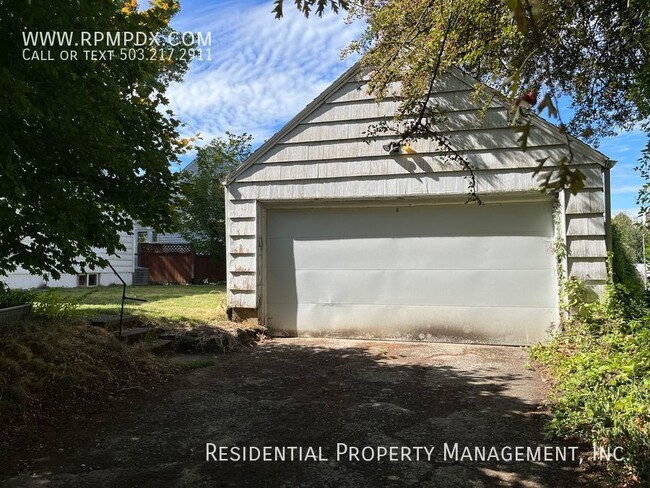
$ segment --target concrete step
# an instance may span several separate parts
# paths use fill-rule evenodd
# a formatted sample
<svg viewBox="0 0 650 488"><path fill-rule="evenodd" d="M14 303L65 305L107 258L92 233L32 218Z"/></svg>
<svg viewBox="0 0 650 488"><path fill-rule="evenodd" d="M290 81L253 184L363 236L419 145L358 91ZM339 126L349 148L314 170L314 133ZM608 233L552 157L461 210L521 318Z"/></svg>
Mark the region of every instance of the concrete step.
<svg viewBox="0 0 650 488"><path fill-rule="evenodd" d="M106 328L114 328L119 327L120 318L120 314L107 314L94 317L90 320L90 324L96 326L100 326ZM137 326L140 322L139 317L131 315L124 315L122 323L123 328L128 327Z"/></svg>
<svg viewBox="0 0 650 488"><path fill-rule="evenodd" d="M122 329L122 340L128 344L134 343L143 340L145 335L151 330L145 327L138 327L136 328Z"/></svg>

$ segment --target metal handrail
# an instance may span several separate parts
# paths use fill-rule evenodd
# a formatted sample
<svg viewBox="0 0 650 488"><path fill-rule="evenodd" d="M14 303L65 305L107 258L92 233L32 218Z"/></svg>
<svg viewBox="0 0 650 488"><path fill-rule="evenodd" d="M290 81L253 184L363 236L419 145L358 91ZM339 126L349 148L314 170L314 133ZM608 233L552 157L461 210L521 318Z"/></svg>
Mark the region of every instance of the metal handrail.
<svg viewBox="0 0 650 488"><path fill-rule="evenodd" d="M129 300L142 302L146 302L148 300L139 298L131 297L126 297L126 283L112 265L110 262L108 265L121 282L123 287L122 294L121 307L119 325L118 340L121 341L122 339L122 329L123 319L125 300Z"/></svg>

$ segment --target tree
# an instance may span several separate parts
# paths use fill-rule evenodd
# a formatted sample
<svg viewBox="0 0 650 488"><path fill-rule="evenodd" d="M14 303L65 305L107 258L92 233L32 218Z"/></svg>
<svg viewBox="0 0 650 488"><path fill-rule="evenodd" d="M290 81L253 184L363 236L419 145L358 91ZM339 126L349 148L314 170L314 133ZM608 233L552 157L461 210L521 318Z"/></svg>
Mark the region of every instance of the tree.
<svg viewBox="0 0 650 488"><path fill-rule="evenodd" d="M313 8L316 7L315 12L320 18L328 6L334 13L338 13L340 9L347 10L349 7L349 2L346 0L294 0L296 8L308 17L311 13ZM274 0L274 7L273 11L278 19L283 16L283 0ZM360 1L363 5L363 0Z"/></svg>
<svg viewBox="0 0 650 488"><path fill-rule="evenodd" d="M618 213L612 220L612 225L616 227L620 242L620 246L625 252L632 262L637 263L643 262L643 234L644 230L642 224L634 221L626 213Z"/></svg>
<svg viewBox="0 0 650 488"><path fill-rule="evenodd" d="M566 135L566 154L559 159L560 171L546 182L547 189L566 187L574 191L581 187L584 176L572 165L573 153L571 133L595 144L598 138L631 128L638 122L648 131L647 121L650 114L650 3L645 0L561 0L550 2L539 0L363 0L354 3L317 0L303 0L295 3L307 16L315 5L320 16L327 5L349 9L350 14L367 22L367 29L361 38L350 46L349 51L362 54L362 64L371 70L369 88L378 97L383 96L391 82L401 82L402 102L398 118L410 122L408 129L398 134L404 139L415 136L436 136L425 121L437 118L439 110L427 103L434 82L452 66L457 66L506 96L511 105L511 124L520 134L522 149L526 147L531 112L546 112ZM575 113L570 121L564 121L557 105L561 96L570 96ZM650 205L650 191L646 183L639 197L639 203L644 206ZM644 158L639 169L646 180L650 172L650 158ZM282 16L282 0L276 0L274 12ZM489 99L480 86L475 88L483 100ZM540 171L546 161L540 160Z"/></svg>
<svg viewBox="0 0 650 488"><path fill-rule="evenodd" d="M183 188L184 202L180 215L181 235L193 244L195 250L200 253L223 259L226 253L225 238L225 202L224 188L221 182L229 173L251 155L251 136L247 134L235 135L226 131L226 138L215 138L207 145L197 150L195 172L184 171L183 176Z"/></svg>
<svg viewBox="0 0 650 488"><path fill-rule="evenodd" d="M118 231L132 231L134 219L163 231L174 226L177 206L177 178L169 168L189 141L179 139L178 122L166 108L165 91L170 82L180 80L189 61L170 49L175 33L167 24L179 8L177 0L155 0L146 10L139 9L135 0L59 1L54 8L46 2L22 0L0 0L0 138L0 277L20 266L35 274L48 274L56 278L63 272L74 272L74 267L106 265L93 248L105 249L111 255L121 248ZM116 47L95 33L140 33L148 38L145 45L124 42ZM90 33L92 40L82 43L82 32ZM39 32L54 35L51 39L37 38ZM74 37L70 40L59 37L68 33ZM152 35L156 35L157 43L149 44Z"/></svg>
<svg viewBox="0 0 650 488"><path fill-rule="evenodd" d="M643 298L645 293L643 279L636 269L635 264L643 261L642 234L643 230L638 224L634 223L630 217L622 213L618 213L612 220L612 271L614 282L624 285L628 291L634 296L638 298Z"/></svg>

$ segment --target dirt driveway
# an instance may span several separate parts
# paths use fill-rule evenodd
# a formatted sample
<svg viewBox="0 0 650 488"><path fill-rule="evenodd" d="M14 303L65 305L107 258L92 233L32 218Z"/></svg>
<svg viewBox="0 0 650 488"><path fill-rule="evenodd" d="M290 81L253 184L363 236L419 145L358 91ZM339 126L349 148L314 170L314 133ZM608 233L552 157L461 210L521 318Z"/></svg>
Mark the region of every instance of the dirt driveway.
<svg viewBox="0 0 650 488"><path fill-rule="evenodd" d="M526 352L520 348L460 345L304 339L271 340L244 352L218 356L218 365L192 372L148 392L134 393L83 418L72 418L42 434L29 451L20 445L0 457L0 485L12 487L65 487L326 486L376 487L381 486L481 487L498 486L578 486L580 470L577 462L507 461L508 451L514 455L516 446L547 446L541 430L546 413L538 407L544 396L544 385L537 373L526 368ZM235 461L232 446L284 446L285 461ZM206 443L227 447L222 461L206 461ZM475 448L493 447L498 457L484 462L477 460ZM288 461L288 446L303 446L302 460ZM464 447L469 447L473 457L461 459ZM457 459L452 455L458 442Z"/></svg>

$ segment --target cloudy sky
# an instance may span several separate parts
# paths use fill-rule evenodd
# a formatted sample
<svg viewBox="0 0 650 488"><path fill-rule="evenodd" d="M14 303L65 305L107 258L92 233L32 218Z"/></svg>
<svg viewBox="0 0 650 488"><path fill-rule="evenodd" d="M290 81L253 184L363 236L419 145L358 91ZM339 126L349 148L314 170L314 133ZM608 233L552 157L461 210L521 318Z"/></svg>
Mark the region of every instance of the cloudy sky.
<svg viewBox="0 0 650 488"><path fill-rule="evenodd" d="M327 15L321 19L315 18L305 19L294 10L292 0L285 0L285 18L279 21L271 14L272 0L181 0L181 11L172 24L177 30L211 33L211 61L195 60L182 83L174 86L168 92L171 107L186 125L184 131L186 135L201 134L203 144L229 130L235 133L247 132L253 135L256 147L270 137L350 66L356 60L352 58L341 60L340 51L361 33L362 25L344 23L344 16ZM618 162L612 173L612 208L614 213L621 211L636 212L635 198L642 181L633 169L645 142L645 135L639 130L602 140L599 150ZM190 153L183 158L185 165L194 157Z"/></svg>

